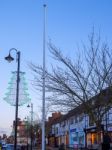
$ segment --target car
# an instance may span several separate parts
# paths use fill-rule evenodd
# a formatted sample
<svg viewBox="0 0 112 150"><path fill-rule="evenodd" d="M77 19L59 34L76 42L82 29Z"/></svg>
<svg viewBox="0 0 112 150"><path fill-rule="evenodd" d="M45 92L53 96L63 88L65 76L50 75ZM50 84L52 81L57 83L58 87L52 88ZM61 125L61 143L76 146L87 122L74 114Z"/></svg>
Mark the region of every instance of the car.
<svg viewBox="0 0 112 150"><path fill-rule="evenodd" d="M14 150L14 144L6 144L6 147L2 150ZM17 150L21 150L21 146L19 145L17 145Z"/></svg>
<svg viewBox="0 0 112 150"><path fill-rule="evenodd" d="M6 144L6 150L14 150L14 144Z"/></svg>
<svg viewBox="0 0 112 150"><path fill-rule="evenodd" d="M2 150L6 150L7 146L6 144L2 144Z"/></svg>

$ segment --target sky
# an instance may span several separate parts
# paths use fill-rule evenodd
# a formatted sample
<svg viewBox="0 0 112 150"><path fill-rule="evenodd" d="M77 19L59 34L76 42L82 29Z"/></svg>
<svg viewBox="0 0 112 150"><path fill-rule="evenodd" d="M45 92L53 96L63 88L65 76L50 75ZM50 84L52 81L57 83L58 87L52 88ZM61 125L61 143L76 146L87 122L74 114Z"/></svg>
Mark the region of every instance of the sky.
<svg viewBox="0 0 112 150"><path fill-rule="evenodd" d="M43 53L43 28L44 12L43 3L47 4L46 13L46 67L48 68L52 63L52 59L47 47L47 42L51 41L54 45L61 49L64 54L72 56L73 52L75 53L77 45L81 45L82 41L86 44L88 39L88 35L91 33L93 26L96 33L100 31L102 39L108 41L111 48L112 40L112 1L110 0L1 0L0 3L0 69L1 67L0 79L0 134L7 130L11 129L12 123L15 117L15 106L10 106L7 102L3 100L7 91L8 83L10 80L12 71L16 71L17 67L16 60L9 64L9 63L5 61L4 57L7 56L10 48L15 48L21 52L21 61L20 63L21 67L21 71L26 72L25 77L28 84L28 92L30 95L31 101L33 104L35 114L35 118L40 118L41 111L40 106L42 102L42 93L36 92L32 86L31 81L33 78L32 72L28 66L28 62L32 62L38 65L42 65L43 57L42 59ZM28 114L29 116L30 111L27 107L27 103L26 105L19 107L19 117L23 120ZM16 58L16 53L12 52L13 57Z"/></svg>

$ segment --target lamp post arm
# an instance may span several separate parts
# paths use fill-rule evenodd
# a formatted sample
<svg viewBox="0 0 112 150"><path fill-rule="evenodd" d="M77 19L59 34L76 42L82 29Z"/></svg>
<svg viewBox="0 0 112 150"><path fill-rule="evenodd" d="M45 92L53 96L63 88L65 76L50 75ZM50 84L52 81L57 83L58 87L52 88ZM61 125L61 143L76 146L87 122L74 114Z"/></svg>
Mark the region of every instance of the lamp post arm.
<svg viewBox="0 0 112 150"><path fill-rule="evenodd" d="M18 50L15 48L11 48L9 51L10 54L12 50L15 50L17 54Z"/></svg>
<svg viewBox="0 0 112 150"><path fill-rule="evenodd" d="M20 55L20 51L19 51L15 48L11 48L9 51L9 53L10 55L11 51L15 50L17 55L16 61L20 61L18 59L20 59ZM19 57L19 58L18 58L18 57Z"/></svg>

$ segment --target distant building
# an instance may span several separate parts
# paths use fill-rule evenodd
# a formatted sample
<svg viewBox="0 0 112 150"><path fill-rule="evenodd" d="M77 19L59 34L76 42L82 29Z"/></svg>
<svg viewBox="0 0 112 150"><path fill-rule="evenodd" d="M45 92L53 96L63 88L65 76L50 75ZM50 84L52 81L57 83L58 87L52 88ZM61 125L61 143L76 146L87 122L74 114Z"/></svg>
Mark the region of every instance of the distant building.
<svg viewBox="0 0 112 150"><path fill-rule="evenodd" d="M27 134L27 125L26 121L22 121L22 120L18 118L18 122L17 131L17 143L18 143L22 144L20 143L27 144L27 139L28 141L27 137L28 139ZM15 121L13 121L13 131L15 128Z"/></svg>

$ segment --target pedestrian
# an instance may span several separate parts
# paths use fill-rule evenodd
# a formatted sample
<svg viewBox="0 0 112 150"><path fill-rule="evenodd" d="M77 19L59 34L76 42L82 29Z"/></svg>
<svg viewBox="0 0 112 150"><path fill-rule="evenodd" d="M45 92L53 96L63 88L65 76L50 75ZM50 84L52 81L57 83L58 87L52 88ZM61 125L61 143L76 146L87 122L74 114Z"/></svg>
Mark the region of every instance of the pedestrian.
<svg viewBox="0 0 112 150"><path fill-rule="evenodd" d="M59 150L65 150L64 145L64 143L62 143L59 148Z"/></svg>
<svg viewBox="0 0 112 150"><path fill-rule="evenodd" d="M111 139L107 132L104 133L104 134L102 146L102 150L109 150L110 149L110 145Z"/></svg>

